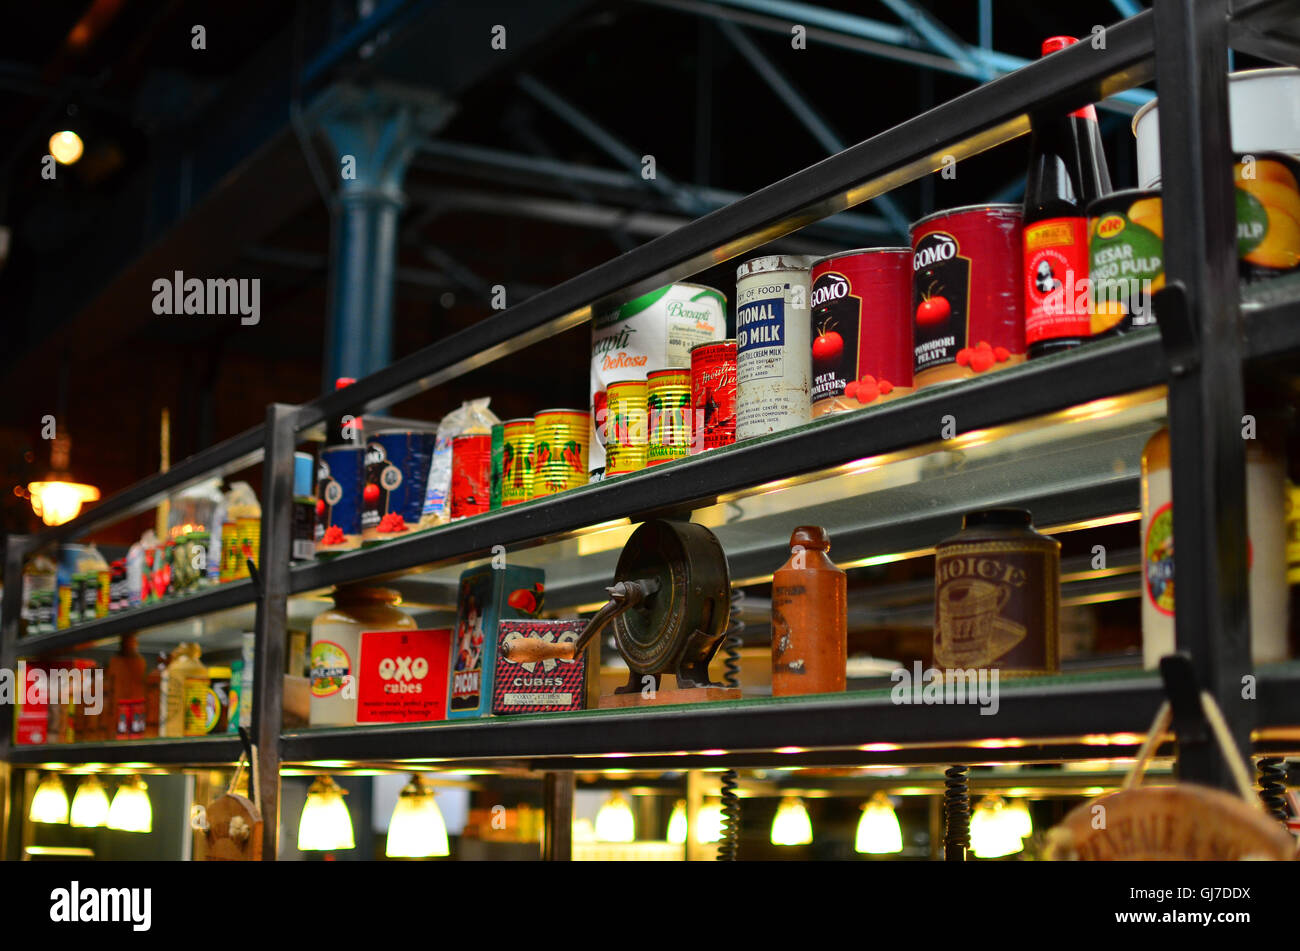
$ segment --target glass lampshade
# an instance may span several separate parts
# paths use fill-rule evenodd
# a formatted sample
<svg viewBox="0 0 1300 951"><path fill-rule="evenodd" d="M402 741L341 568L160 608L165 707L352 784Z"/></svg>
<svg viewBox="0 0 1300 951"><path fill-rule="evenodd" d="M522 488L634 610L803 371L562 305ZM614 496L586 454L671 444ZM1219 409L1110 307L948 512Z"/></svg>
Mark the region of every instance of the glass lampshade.
<svg viewBox="0 0 1300 951"><path fill-rule="evenodd" d="M883 793L879 792L864 807L857 827L855 839L855 851L864 854L888 854L902 852L901 826L892 803Z"/></svg>
<svg viewBox="0 0 1300 951"><path fill-rule="evenodd" d="M140 776L134 776L119 787L113 798L108 814L107 825L111 829L136 833L150 833L152 829L152 809L146 783Z"/></svg>
<svg viewBox="0 0 1300 951"><path fill-rule="evenodd" d="M67 824L69 819L69 803L64 786L58 775L51 773L42 780L33 796L29 811L29 818L32 822L52 824Z"/></svg>
<svg viewBox="0 0 1300 951"><path fill-rule="evenodd" d="M71 806L70 823L73 827L103 827L106 823L109 811L109 801L105 789L96 776L90 775L80 785L74 795Z"/></svg>
<svg viewBox="0 0 1300 951"><path fill-rule="evenodd" d="M630 805L620 792L615 792L597 813L595 824L595 833L597 841L610 842L631 842L635 840L635 821Z"/></svg>
<svg viewBox="0 0 1300 951"><path fill-rule="evenodd" d="M800 799L788 796L782 799L772 824L771 841L773 845L801 845L811 843L813 838L810 820L806 807Z"/></svg>
<svg viewBox="0 0 1300 951"><path fill-rule="evenodd" d="M341 851L355 848L351 818L343 797L347 792L337 785L330 776L320 776L312 783L301 815L298 837L298 849L304 851Z"/></svg>
<svg viewBox="0 0 1300 951"><path fill-rule="evenodd" d="M437 803L433 789L420 776L414 776L402 790L390 821L385 854L391 858L419 858L450 855L445 822Z"/></svg>

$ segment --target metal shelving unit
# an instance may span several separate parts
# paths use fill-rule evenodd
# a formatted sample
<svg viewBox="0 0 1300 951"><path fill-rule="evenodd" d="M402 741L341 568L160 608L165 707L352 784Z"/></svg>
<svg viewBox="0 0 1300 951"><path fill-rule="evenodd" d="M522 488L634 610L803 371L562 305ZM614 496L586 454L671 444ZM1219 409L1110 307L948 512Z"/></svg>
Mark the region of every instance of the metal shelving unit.
<svg viewBox="0 0 1300 951"><path fill-rule="evenodd" d="M1300 717L1300 664L1259 672L1259 700L1247 705L1239 697L1240 676L1248 669L1244 519L1244 448L1238 434L1243 360L1267 361L1300 349L1300 280L1281 280L1240 297L1235 275L1226 106L1226 56L1229 42L1294 64L1300 44L1289 31L1300 7L1294 0L1156 0L1156 7L1108 28L1104 50L1082 43L1023 67L411 355L347 388L301 406L272 405L265 423L139 484L56 530L8 544L0 635L0 663L218 609L256 603L257 671L283 670L288 599L332 584L473 559L500 544L516 550L577 535L607 522L686 512L755 491L771 491L862 460L923 448L938 441L942 418L953 413L958 434L969 434L1166 384L1173 438L1179 569L1190 608L1178 614L1178 644L1193 655L1202 684L1218 698L1243 749L1294 744ZM822 419L799 429L481 516L328 561L291 566L288 555L293 450L325 419L380 410L579 324L604 307L733 258L816 221L1028 132L1030 111L1069 111L1159 76L1169 285L1156 299L1160 330L1095 344L950 388L923 391L877 408ZM254 708L268 856L275 856L280 764L362 761L525 766L546 772L630 766L654 768L1061 759L1130 753L1163 696L1154 675L1062 676L1034 683L1004 684L998 716L982 717L974 706L896 706L887 691L628 711L596 711L396 727L281 731L281 678L258 675ZM264 459L262 546L258 579L19 642L16 623L23 559L34 551L143 510L206 475L238 469ZM238 744L224 739L10 748L12 709L0 707L0 759L23 766L62 762L197 764L234 761ZM1192 739L1178 749L1182 775L1211 783L1225 782L1212 747ZM1130 487L1088 503L1114 506Z"/></svg>

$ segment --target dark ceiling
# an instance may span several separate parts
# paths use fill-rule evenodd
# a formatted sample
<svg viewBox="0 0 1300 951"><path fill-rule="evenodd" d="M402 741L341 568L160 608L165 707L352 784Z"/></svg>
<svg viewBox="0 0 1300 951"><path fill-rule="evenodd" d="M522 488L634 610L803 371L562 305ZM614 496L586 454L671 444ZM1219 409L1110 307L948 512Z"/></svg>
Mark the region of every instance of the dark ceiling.
<svg viewBox="0 0 1300 951"><path fill-rule="evenodd" d="M30 24L0 32L0 226L11 230L8 259L0 258L0 302L6 345L0 356L0 444L6 532L32 530L30 508L9 490L45 473L49 452L39 438L42 415L57 414L74 437L73 471L113 492L157 469L159 413L171 410L173 461L260 422L268 402L304 402L322 391L331 225L327 203L314 172L338 161L307 118L295 131L292 117L332 82L394 81L437 91L456 103L456 114L412 163L402 219L394 340L398 356L490 315L488 287L503 283L511 303L581 272L686 220L826 157L828 136L850 145L971 88L977 80L917 63L940 58L915 31L898 47L858 38L837 46L815 38L793 50L785 21L753 12L763 4L693 0L522 3L385 0L340 2L46 0L27 12ZM587 331L581 327L393 409L399 415L436 419L470 395L491 394L499 416L528 414L541 406L586 403ZM954 181L932 176L892 193L894 220L911 221L935 209L991 199L1018 200L1028 144L1020 140L965 162ZM178 269L192 275L260 278L262 320L253 328L228 319L162 319L151 314L149 283ZM992 49L1032 59L1043 37L1115 22L1124 3L1101 0L1057 4L1002 0L992 4ZM903 242L878 206L868 205L783 242L808 251ZM808 105L825 129L819 140L773 92L729 33L737 30ZM660 180L650 184L548 103L565 100L634 157L654 155ZM1115 186L1135 185L1128 116L1121 110L1101 113ZM50 182L39 175L48 136L66 125L82 132L87 155ZM980 3L918 3L966 44L979 42ZM900 28L895 3L839 1L815 6ZM725 264L696 278L733 293L733 268ZM490 28L508 25L508 51L491 49ZM194 26L205 28L205 49L193 48Z"/></svg>

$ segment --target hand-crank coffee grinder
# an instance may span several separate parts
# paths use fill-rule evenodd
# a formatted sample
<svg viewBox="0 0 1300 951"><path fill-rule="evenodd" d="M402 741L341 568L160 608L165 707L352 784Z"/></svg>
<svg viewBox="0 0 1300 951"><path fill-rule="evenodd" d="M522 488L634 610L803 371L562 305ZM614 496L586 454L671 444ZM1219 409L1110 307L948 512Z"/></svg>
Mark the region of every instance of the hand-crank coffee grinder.
<svg viewBox="0 0 1300 951"><path fill-rule="evenodd" d="M726 634L729 622L730 590L727 560L718 539L705 527L687 522L652 519L639 526L626 543L618 561L613 585L606 589L611 598L591 619L576 642L549 642L523 637L509 641L501 647L508 659L522 663L575 657L611 623L616 644L629 669L628 683L600 701L600 707L682 703L739 698L741 691L710 681L708 666ZM676 675L677 690L659 691L660 678L665 672Z"/></svg>

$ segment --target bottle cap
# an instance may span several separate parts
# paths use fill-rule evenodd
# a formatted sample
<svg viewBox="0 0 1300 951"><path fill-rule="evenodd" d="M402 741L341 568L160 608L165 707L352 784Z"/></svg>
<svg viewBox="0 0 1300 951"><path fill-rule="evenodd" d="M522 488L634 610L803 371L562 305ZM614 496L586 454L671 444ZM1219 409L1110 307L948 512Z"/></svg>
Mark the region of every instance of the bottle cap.
<svg viewBox="0 0 1300 951"><path fill-rule="evenodd" d="M1050 37L1043 40L1041 48L1041 55L1046 56L1051 53L1056 52L1076 43L1077 39L1073 37L1063 35Z"/></svg>
<svg viewBox="0 0 1300 951"><path fill-rule="evenodd" d="M355 383L355 378L345 377L340 377L336 379L335 388L337 390L351 385Z"/></svg>
<svg viewBox="0 0 1300 951"><path fill-rule="evenodd" d="M791 548L800 547L806 550L828 551L830 547L830 540L824 528L817 526L798 526L792 533L790 541Z"/></svg>

